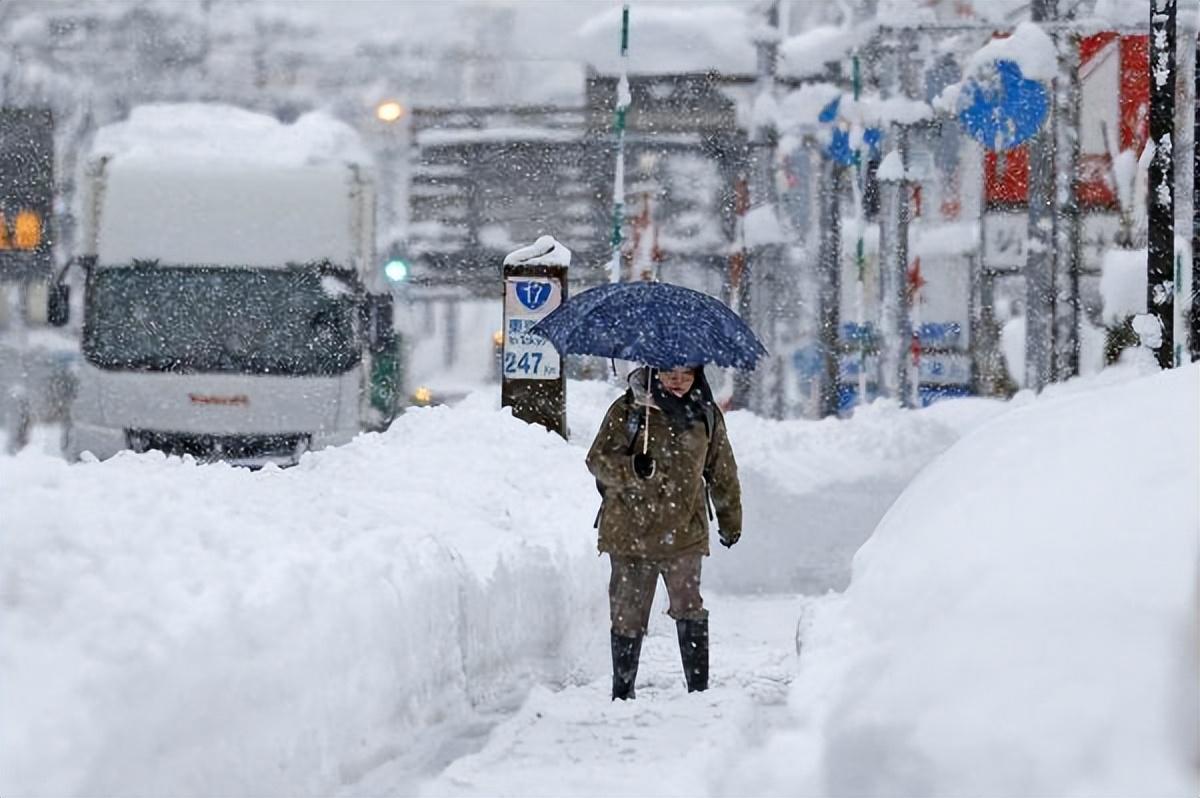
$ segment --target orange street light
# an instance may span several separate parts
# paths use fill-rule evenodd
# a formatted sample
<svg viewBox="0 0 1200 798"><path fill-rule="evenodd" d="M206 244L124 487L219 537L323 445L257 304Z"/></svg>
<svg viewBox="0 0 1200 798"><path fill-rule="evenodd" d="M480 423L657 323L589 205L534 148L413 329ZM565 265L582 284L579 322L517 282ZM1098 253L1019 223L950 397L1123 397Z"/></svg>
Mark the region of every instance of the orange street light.
<svg viewBox="0 0 1200 798"><path fill-rule="evenodd" d="M400 119L405 114L405 107L400 103L393 100L388 100L378 104L376 108L376 115L378 119L384 122L391 123Z"/></svg>

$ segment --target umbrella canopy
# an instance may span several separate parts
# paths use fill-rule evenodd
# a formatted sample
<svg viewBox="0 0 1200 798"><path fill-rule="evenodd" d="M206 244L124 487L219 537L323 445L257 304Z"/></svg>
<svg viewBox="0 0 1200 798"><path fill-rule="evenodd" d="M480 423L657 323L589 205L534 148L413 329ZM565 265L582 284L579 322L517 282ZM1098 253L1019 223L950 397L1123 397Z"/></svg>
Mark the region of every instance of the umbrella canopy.
<svg viewBox="0 0 1200 798"><path fill-rule="evenodd" d="M548 339L561 354L581 354L641 362L660 369L707 364L751 370L767 351L744 321L725 305L711 296L673 284L645 282L607 284L582 292L562 305L539 322L530 332Z"/></svg>

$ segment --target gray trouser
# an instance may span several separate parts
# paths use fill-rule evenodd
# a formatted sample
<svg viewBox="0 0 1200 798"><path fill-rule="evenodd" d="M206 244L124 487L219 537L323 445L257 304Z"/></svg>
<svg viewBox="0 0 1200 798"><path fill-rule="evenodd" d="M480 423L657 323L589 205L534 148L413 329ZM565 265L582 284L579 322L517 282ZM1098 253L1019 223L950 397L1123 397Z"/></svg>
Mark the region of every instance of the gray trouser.
<svg viewBox="0 0 1200 798"><path fill-rule="evenodd" d="M700 592L701 554L689 554L654 560L610 554L611 572L609 591L612 631L620 636L633 637L645 634L648 624L657 582L660 575L665 583L669 600L668 614L675 620L700 620L708 617Z"/></svg>

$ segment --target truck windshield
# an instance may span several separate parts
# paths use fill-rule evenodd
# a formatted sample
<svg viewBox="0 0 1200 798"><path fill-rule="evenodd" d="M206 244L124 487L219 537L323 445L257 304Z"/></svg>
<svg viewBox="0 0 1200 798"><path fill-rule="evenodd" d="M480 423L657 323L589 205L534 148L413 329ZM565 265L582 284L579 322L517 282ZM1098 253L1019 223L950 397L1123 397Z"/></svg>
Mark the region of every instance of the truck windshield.
<svg viewBox="0 0 1200 798"><path fill-rule="evenodd" d="M269 269L137 266L94 269L89 277L83 339L83 351L88 360L101 368L150 371L309 375L332 375L347 371L361 360L354 290L340 278L312 267Z"/></svg>

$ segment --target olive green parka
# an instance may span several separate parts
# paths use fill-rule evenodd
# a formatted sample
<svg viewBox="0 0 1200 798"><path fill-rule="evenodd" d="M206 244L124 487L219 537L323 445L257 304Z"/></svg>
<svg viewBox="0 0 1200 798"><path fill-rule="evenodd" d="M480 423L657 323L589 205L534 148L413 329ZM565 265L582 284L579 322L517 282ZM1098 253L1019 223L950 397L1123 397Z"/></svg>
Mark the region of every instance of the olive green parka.
<svg viewBox="0 0 1200 798"><path fill-rule="evenodd" d="M635 399L632 391L612 403L588 454L587 465L604 494L598 524L598 549L605 553L654 559L672 557L684 554L709 554L709 523L705 479L708 473L708 487L720 530L736 536L741 533L741 497L736 465L721 411L715 408L711 436L704 420L698 420L686 429L676 429L648 395ZM632 451L641 453L646 426L646 403L651 404L648 424L649 436L647 453L656 461L653 475L644 479L635 474L632 463L630 429L638 429ZM630 420L630 414L641 414L640 427Z"/></svg>

